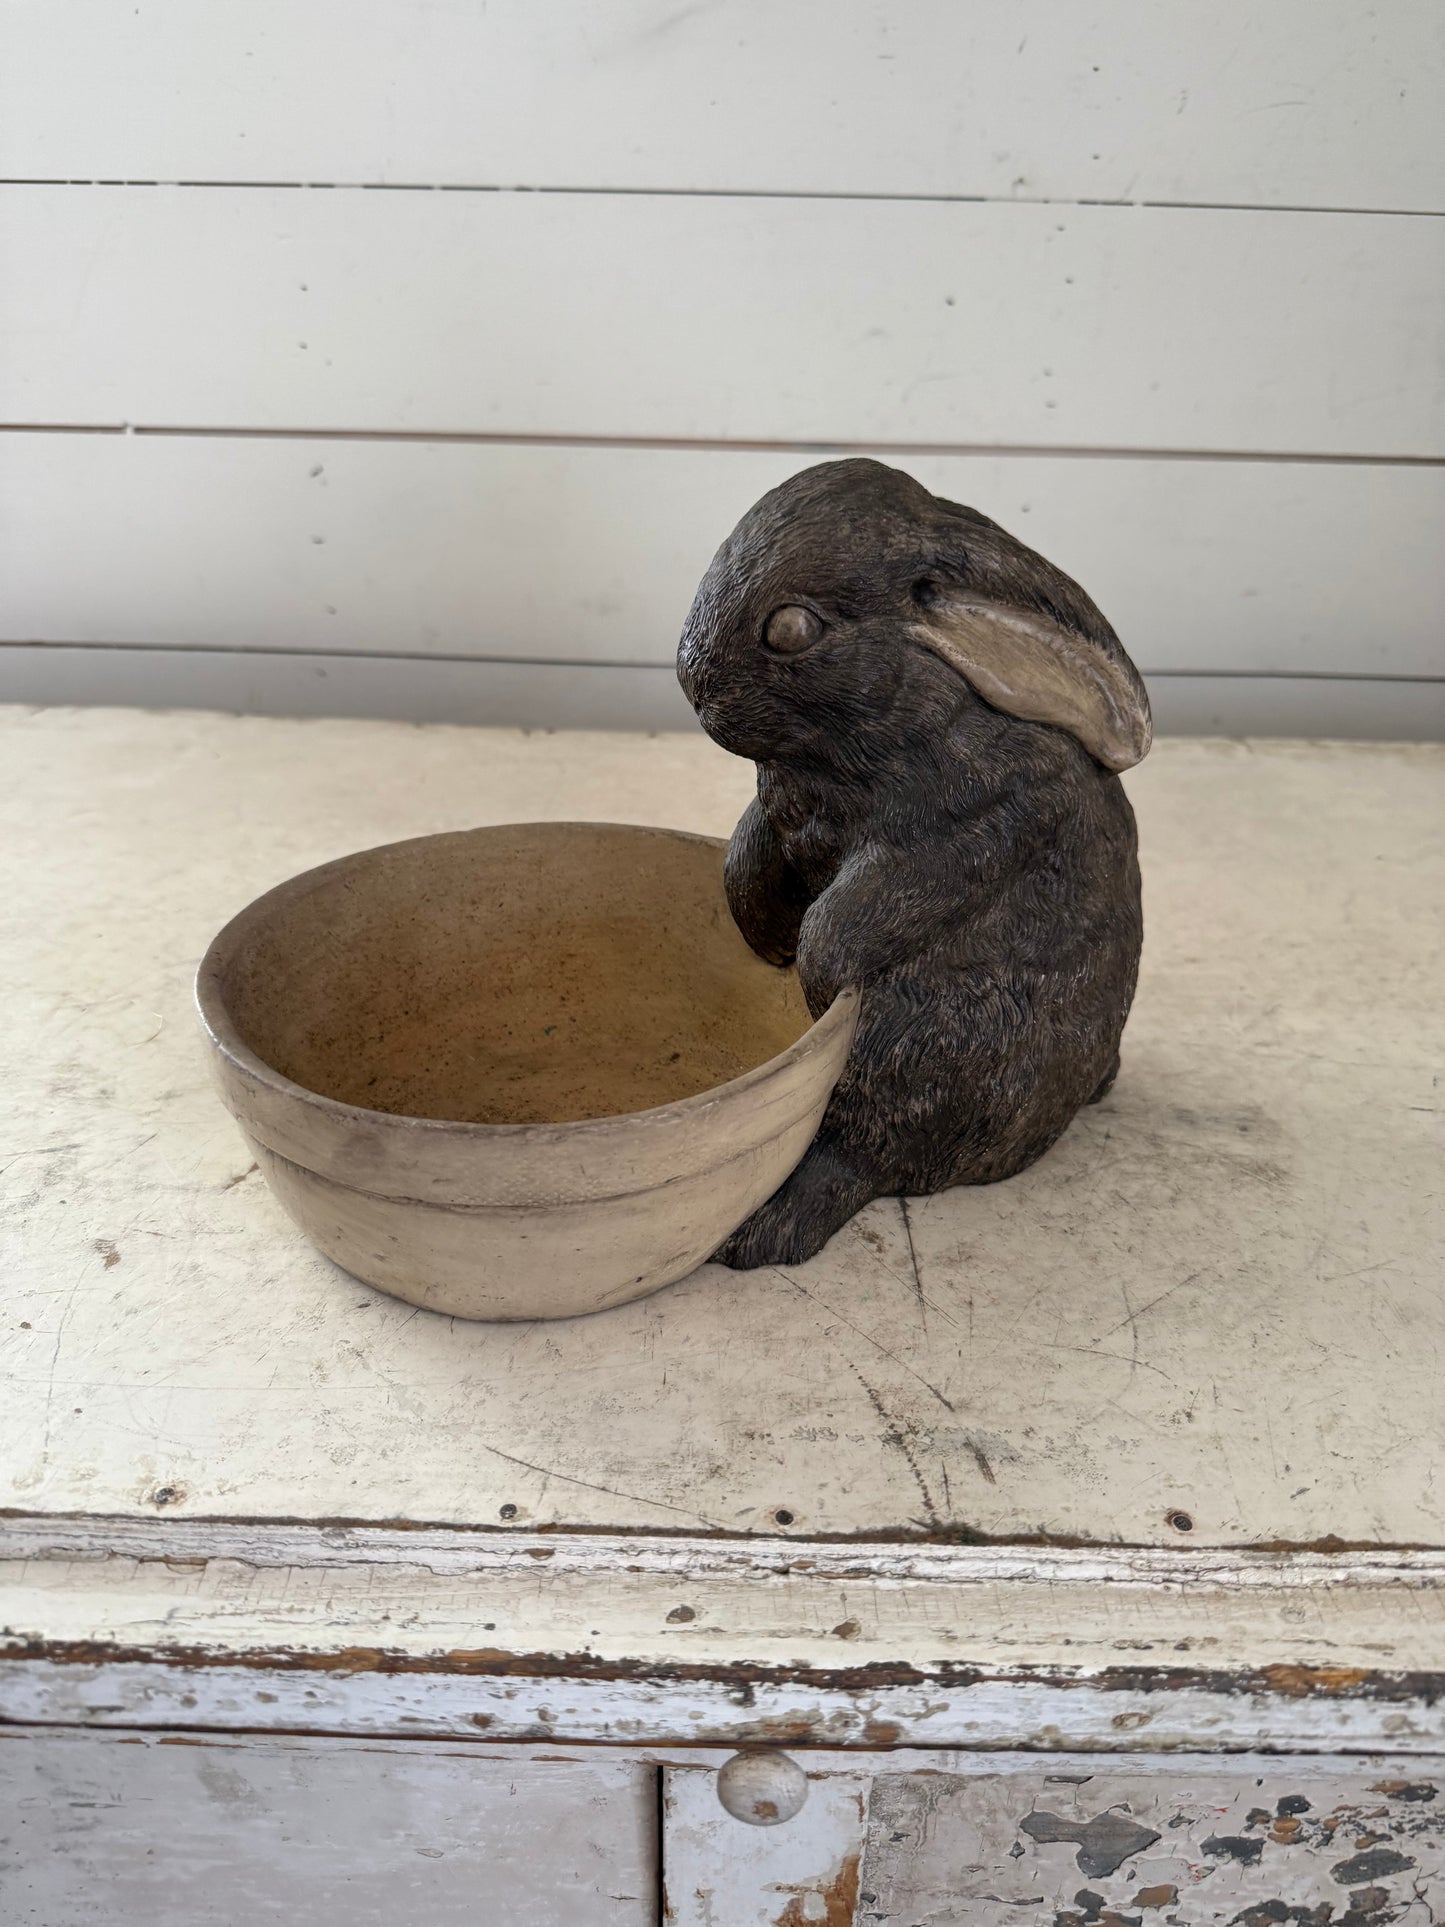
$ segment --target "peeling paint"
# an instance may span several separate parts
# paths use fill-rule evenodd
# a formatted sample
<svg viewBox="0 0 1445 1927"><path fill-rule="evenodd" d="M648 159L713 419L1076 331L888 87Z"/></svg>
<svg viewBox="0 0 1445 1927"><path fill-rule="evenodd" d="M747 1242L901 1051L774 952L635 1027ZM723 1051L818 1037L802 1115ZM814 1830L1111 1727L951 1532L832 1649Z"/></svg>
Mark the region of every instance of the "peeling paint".
<svg viewBox="0 0 1445 1927"><path fill-rule="evenodd" d="M1330 1927L1334 1914L1328 1902L1318 1906L1293 1905L1280 1899L1269 1899L1251 1904L1231 1919L1228 1927ZM1338 1927L1359 1927L1359 1923L1348 1919L1339 1922Z"/></svg>
<svg viewBox="0 0 1445 1927"><path fill-rule="evenodd" d="M1264 1848L1264 1839L1257 1837L1215 1835L1204 1839L1201 1844L1202 1851L1211 1857L1232 1859L1243 1865L1255 1864L1261 1859Z"/></svg>
<svg viewBox="0 0 1445 1927"><path fill-rule="evenodd" d="M847 1856L831 1879L796 1891L776 1920L776 1927L854 1927L859 1891L860 1856L855 1853Z"/></svg>
<svg viewBox="0 0 1445 1927"><path fill-rule="evenodd" d="M1039 1843L1067 1842L1077 1845L1077 1865L1084 1874L1097 1877L1113 1875L1124 1862L1153 1844L1161 1837L1158 1832L1142 1826L1113 1811L1106 1811L1085 1822L1068 1820L1050 1812L1034 1810L1019 1820L1019 1829Z"/></svg>
<svg viewBox="0 0 1445 1927"><path fill-rule="evenodd" d="M409 1674L675 1682L722 1680L741 1688L758 1685L807 1685L854 1692L893 1687L935 1687L961 1693L981 1684L1038 1685L1097 1693L1155 1693L1190 1691L1252 1698L1271 1691L1292 1699L1318 1696L1432 1703L1445 1696L1445 1677L1440 1674L1296 1666L1236 1672L1147 1667L984 1669L945 1662L926 1668L903 1662L875 1661L848 1667L766 1664L748 1661L684 1662L604 1658L590 1651L525 1652L496 1647L417 1653L375 1646L217 1650L180 1645L155 1647L96 1640L64 1640L0 1636L0 1658L68 1665L145 1664L187 1669L215 1667L282 1672L397 1675ZM804 1718L797 1729L779 1737L804 1738L810 1729ZM1132 1716L1118 1722L1125 1729L1145 1722Z"/></svg>
<svg viewBox="0 0 1445 1927"><path fill-rule="evenodd" d="M1322 1666L1312 1667L1290 1664L1278 1664L1261 1668L1261 1678L1267 1682L1268 1690L1291 1696L1303 1696L1313 1694L1343 1694L1366 1684L1372 1676L1368 1670L1359 1668Z"/></svg>
<svg viewBox="0 0 1445 1927"><path fill-rule="evenodd" d="M920 1927L925 1920L994 1927L1176 1927L1383 1927L1413 1919L1421 1897L1445 1889L1445 1820L1428 1777L1382 1780L1377 1761L1229 1759L1119 1763L1100 1756L1091 1772L1052 1772L1016 1764L971 1774L965 1756L955 1755L953 1770L885 1771L872 1775L861 1877L861 1927ZM1347 1860L1340 1846L1364 1839L1366 1828L1374 1838Z"/></svg>
<svg viewBox="0 0 1445 1927"><path fill-rule="evenodd" d="M1414 1858L1393 1849L1371 1848L1331 1867L1332 1878L1340 1884L1351 1887L1412 1869L1417 1865Z"/></svg>
<svg viewBox="0 0 1445 1927"><path fill-rule="evenodd" d="M1073 1908L1056 1911L1053 1927L1143 1927L1141 1915L1125 1915L1110 1905L1105 1896L1089 1889L1081 1889L1073 1896Z"/></svg>
<svg viewBox="0 0 1445 1927"><path fill-rule="evenodd" d="M870 1747L886 1748L897 1744L903 1736L903 1730L898 1722L874 1718L865 1722L862 1731L863 1742Z"/></svg>

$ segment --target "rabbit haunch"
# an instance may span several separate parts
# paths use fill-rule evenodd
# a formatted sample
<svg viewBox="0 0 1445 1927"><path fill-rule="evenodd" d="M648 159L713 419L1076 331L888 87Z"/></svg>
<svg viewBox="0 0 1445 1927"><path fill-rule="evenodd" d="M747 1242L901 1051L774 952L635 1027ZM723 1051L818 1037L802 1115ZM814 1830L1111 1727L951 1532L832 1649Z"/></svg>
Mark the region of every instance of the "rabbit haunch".
<svg viewBox="0 0 1445 1927"><path fill-rule="evenodd" d="M852 1051L814 1142L791 1177L721 1248L719 1259L742 1267L810 1257L869 1198L1009 1178L1047 1151L1081 1106L1108 1090L1136 981L1142 925L1134 816L1116 774L1146 754L1151 729L1144 685L1103 616L1076 583L978 512L936 498L906 474L869 460L847 460L809 468L762 498L722 546L701 583L679 647L678 678L710 736L758 765L758 792L731 838L726 867L727 898L744 937L762 957L796 966L815 1016L848 984L863 988L862 1015Z"/></svg>

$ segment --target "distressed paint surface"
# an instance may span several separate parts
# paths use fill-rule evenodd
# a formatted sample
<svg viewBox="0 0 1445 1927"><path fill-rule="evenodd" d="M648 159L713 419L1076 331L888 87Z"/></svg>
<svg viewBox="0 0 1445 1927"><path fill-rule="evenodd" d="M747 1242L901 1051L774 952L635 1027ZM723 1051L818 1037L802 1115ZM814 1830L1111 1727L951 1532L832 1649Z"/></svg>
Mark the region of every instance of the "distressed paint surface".
<svg viewBox="0 0 1445 1927"><path fill-rule="evenodd" d="M667 1927L813 1927L853 1927L868 1780L858 1774L811 1773L807 1802L795 1819L774 1827L748 1827L725 1812L717 1798L715 1766L674 1762L664 1769L663 1836Z"/></svg>
<svg viewBox="0 0 1445 1927"><path fill-rule="evenodd" d="M747 1828L723 1812L715 1778L728 1753L707 1748L512 1746L182 1734L65 1733L0 1728L0 1787L18 1799L3 1811L4 1854L24 1843L23 1876L0 1888L10 1906L43 1892L51 1910L5 1913L49 1926L89 1919L252 1920L238 1902L284 1892L297 1920L424 1921L503 1919L512 1927L657 1920L678 1927L998 1927L1020 1921L1044 1927L1276 1927L1373 1927L1428 1922L1445 1880L1445 1760L1383 1755L1288 1760L1256 1754L1231 1759L1007 1755L908 1748L885 1763L823 1750L806 1755L810 1795L798 1818L777 1828ZM162 1892L144 1864L163 1798L168 1862ZM109 1879L110 1912L87 1912L75 1889L98 1873ZM196 1885L201 1869L227 1882L221 1893ZM662 1768L661 1833L657 1835L657 1768ZM568 1831L537 1843L544 1824Z"/></svg>
<svg viewBox="0 0 1445 1927"><path fill-rule="evenodd" d="M903 1741L1172 1746L1213 1736L1222 1744L1422 1742L1445 1729L1432 1695L1445 1675L1445 1554L1233 1553L924 1546L800 1546L782 1539L732 1540L218 1524L210 1521L0 1519L0 1653L10 1657L0 1684L0 1712L62 1719L73 1694L142 1724L177 1717L177 1701L226 1699L235 1724L361 1725L429 1718L435 1729L615 1737L737 1735L881 1746Z"/></svg>
<svg viewBox="0 0 1445 1927"><path fill-rule="evenodd" d="M1021 1670L1064 1663L1069 1671L1393 1671L1445 1669L1445 1553L1233 1553L794 1543L777 1536L747 1540L222 1524L207 1521L0 1519L0 1620L16 1639L39 1632L52 1643L107 1641L136 1654L185 1645L218 1660L279 1646L324 1668L340 1655L391 1657L402 1670L490 1646L695 1669L725 1662L848 1674L884 1661L904 1669L941 1665Z"/></svg>
<svg viewBox="0 0 1445 1927"><path fill-rule="evenodd" d="M709 1268L651 1300L569 1326L484 1328L421 1314L354 1284L308 1248L267 1197L205 1080L188 1001L193 963L223 917L278 878L350 847L487 819L593 816L726 831L747 796L750 771L703 742L138 714L7 711L2 722L13 828L4 853L10 1022L2 1039L8 1300L0 1338L0 1502L28 1511L441 1522L661 1530L826 1534L1059 1535L1175 1545L1321 1541L1439 1544L1440 1253L1437 945L1444 753L1429 748L1165 742L1129 781L1141 818L1149 935L1120 1084L1032 1171L1004 1186L870 1208L810 1266L740 1277Z"/></svg>
<svg viewBox="0 0 1445 1927"><path fill-rule="evenodd" d="M80 1927L80 1923L146 1923L148 1927L241 1927L280 1919L299 1927L471 1927L484 1920L512 1927L652 1927L656 1919L656 1774L647 1766L599 1759L538 1761L317 1742L284 1744L177 1735L117 1737L7 1732L0 1727L0 1915L10 1927Z"/></svg>
<svg viewBox="0 0 1445 1927"><path fill-rule="evenodd" d="M1428 1923L1435 1918L1431 1902L1445 1899L1445 1818L1438 1779L1413 1774L1405 1779L1359 1766L1274 1761L1247 1773L1227 1763L1155 1771L1032 1769L998 1775L881 1774L872 1781L860 1874L859 1927L998 1927L1031 1919L1057 1927L1140 1927L1148 1920L1190 1927L1229 1923L1229 1927L1386 1927L1396 1922Z"/></svg>
<svg viewBox="0 0 1445 1927"><path fill-rule="evenodd" d="M1440 1554L1231 1553L884 1545L800 1547L787 1541L220 1524L216 1522L9 1518L0 1534L0 1716L39 1721L200 1725L655 1742L675 1738L883 1748L903 1744L1123 1749L1445 1747L1445 1565Z"/></svg>
<svg viewBox="0 0 1445 1927"><path fill-rule="evenodd" d="M1284 1691L1272 1680L1188 1679L1167 1685L1131 1685L1127 1680L927 1679L901 1686L874 1677L851 1683L821 1675L759 1680L744 1666L693 1677L635 1666L581 1677L566 1668L533 1674L500 1656L496 1673L305 1669L276 1654L271 1667L197 1667L169 1662L0 1660L0 1696L6 1719L100 1726L176 1726L519 1741L558 1739L636 1746L676 1743L845 1747L871 1752L901 1745L1016 1747L1047 1753L1070 1749L1180 1751L1264 1747L1303 1752L1389 1749L1429 1756L1445 1749L1445 1714L1437 1681L1382 1681L1383 1692L1360 1691L1357 1679L1287 1673Z"/></svg>
<svg viewBox="0 0 1445 1927"><path fill-rule="evenodd" d="M814 1765L808 1802L797 1821L769 1830L742 1827L719 1807L707 1765L670 1762L665 1771L664 1820L670 1920L681 1927L1003 1927L1388 1927L1397 1921L1427 1927L1445 1891L1445 1762L1379 1759L1288 1761L1256 1755L1229 1761L1062 1758L1049 1761L911 1753L906 1768L839 1770L832 1760Z"/></svg>

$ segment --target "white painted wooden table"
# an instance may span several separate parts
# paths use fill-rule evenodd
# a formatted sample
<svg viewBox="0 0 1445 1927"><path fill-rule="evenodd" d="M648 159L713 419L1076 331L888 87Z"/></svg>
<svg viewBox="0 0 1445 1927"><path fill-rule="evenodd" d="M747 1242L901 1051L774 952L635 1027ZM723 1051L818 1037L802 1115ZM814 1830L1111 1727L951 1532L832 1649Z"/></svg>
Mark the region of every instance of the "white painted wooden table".
<svg viewBox="0 0 1445 1927"><path fill-rule="evenodd" d="M119 711L0 711L5 786L0 1371L0 1918L19 1921L644 1923L709 1923L800 1922L1421 1921L1445 1902L1445 1671L1440 1032L1445 752L1428 747L1164 741L1129 782L1141 819L1149 934L1119 1085L1030 1173L1002 1187L869 1207L817 1260L786 1273L704 1270L651 1300L573 1324L461 1325L385 1300L319 1258L272 1205L207 1083L188 1000L196 959L226 915L283 875L366 843L491 820L596 817L726 832L748 795L750 771L694 736L552 735ZM774 1829L743 1827L716 1802L715 1767L744 1744L784 1745L812 1776L804 1812Z"/></svg>

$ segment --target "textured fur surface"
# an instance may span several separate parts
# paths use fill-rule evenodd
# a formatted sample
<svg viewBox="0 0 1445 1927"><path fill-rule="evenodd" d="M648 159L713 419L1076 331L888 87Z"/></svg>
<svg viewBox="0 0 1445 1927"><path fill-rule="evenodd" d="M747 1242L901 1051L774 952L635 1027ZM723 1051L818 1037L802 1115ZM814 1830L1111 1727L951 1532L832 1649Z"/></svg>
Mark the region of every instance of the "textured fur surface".
<svg viewBox="0 0 1445 1927"><path fill-rule="evenodd" d="M1134 816L1120 783L1067 730L994 708L916 634L938 597L960 591L1037 615L1123 664L1148 717L1142 686L1104 618L1074 582L980 515L934 497L901 471L854 459L811 468L762 498L719 551L700 587L679 647L678 676L705 729L722 747L757 761L758 791L730 841L725 879L732 912L752 948L778 965L794 961L815 1017L849 984L863 987L861 1021L851 1055L813 1144L791 1177L716 1254L739 1268L808 1258L869 1198L1006 1179L1033 1163L1112 1081L1136 979L1142 927Z"/></svg>

